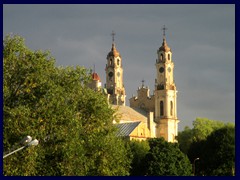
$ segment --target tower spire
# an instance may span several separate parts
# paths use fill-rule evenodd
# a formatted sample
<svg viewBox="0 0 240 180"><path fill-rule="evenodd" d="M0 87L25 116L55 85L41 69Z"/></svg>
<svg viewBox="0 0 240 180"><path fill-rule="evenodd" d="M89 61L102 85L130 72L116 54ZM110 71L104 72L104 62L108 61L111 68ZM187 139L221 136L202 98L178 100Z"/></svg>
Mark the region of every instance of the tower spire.
<svg viewBox="0 0 240 180"><path fill-rule="evenodd" d="M143 78L141 82L142 82L142 87L144 87L144 84L145 80Z"/></svg>
<svg viewBox="0 0 240 180"><path fill-rule="evenodd" d="M165 32L167 29L165 26L165 24L162 29L163 33L163 37L165 38Z"/></svg>
<svg viewBox="0 0 240 180"><path fill-rule="evenodd" d="M122 61L120 53L117 50L115 46L114 37L115 39L115 33L113 30L111 34L112 38L112 47L110 52L108 53L107 58L107 62L105 70L106 72L106 88L109 95L109 101L113 104L117 105L121 105L125 106L125 98L126 98L124 85L123 82L123 76Z"/></svg>
<svg viewBox="0 0 240 180"><path fill-rule="evenodd" d="M114 31L113 30L111 34L112 38L112 43L114 43L114 36L116 35Z"/></svg>
<svg viewBox="0 0 240 180"><path fill-rule="evenodd" d="M162 29L161 29L163 32L163 40L162 45L159 49L159 50L167 52L165 51L171 51L171 50L168 46L166 40L166 31L167 29L165 25L164 25Z"/></svg>

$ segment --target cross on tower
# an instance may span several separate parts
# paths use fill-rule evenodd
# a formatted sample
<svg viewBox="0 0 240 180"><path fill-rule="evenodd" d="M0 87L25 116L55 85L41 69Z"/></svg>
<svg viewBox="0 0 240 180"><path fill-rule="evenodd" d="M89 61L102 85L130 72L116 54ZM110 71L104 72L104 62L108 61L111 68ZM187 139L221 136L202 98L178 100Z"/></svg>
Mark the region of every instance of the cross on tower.
<svg viewBox="0 0 240 180"><path fill-rule="evenodd" d="M167 29L165 26L165 24L162 29L163 31L163 35L165 38L165 32Z"/></svg>
<svg viewBox="0 0 240 180"><path fill-rule="evenodd" d="M114 31L113 30L111 34L112 36L112 40L114 43L114 36L116 35Z"/></svg>
<svg viewBox="0 0 240 180"><path fill-rule="evenodd" d="M144 87L144 84L145 80L144 79L140 82L142 82L142 87Z"/></svg>

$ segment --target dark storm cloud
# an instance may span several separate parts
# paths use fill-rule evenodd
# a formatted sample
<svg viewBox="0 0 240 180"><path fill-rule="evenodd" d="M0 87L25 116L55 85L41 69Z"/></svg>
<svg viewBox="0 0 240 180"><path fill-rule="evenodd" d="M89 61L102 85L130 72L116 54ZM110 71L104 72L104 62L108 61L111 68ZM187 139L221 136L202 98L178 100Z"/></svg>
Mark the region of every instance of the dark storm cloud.
<svg viewBox="0 0 240 180"><path fill-rule="evenodd" d="M145 85L149 86L152 94L154 87L154 82L156 74L155 63L157 56L157 49L161 46L162 40L162 34L161 29L165 23L168 29L166 33L168 45L172 48L173 60L175 64L175 80L178 91L178 116L180 120L179 126L180 130L186 125L191 126L193 120L197 117L206 117L212 119L234 122L235 118L235 105L234 101L235 97L235 9L234 5L225 4L219 5L215 4L199 5L164 5L160 4L158 5L3 5L3 25L4 35L11 32L18 34L24 37L28 46L33 49L49 49L56 59L57 65L80 65L88 68L96 64L96 70L101 77L102 83L105 84L105 71L106 57L111 48L111 38L110 34L113 29L116 33L116 46L122 56L124 72L124 81L128 100L134 93L136 96L136 90L141 84L141 79L145 79Z"/></svg>

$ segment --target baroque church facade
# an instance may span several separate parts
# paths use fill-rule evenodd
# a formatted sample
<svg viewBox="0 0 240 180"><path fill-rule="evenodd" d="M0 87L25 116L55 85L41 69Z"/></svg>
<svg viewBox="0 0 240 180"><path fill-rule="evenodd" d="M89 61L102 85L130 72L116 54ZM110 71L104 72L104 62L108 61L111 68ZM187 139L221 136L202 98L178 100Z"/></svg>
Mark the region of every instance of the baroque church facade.
<svg viewBox="0 0 240 180"><path fill-rule="evenodd" d="M106 75L105 93L112 107L117 110L117 112L120 116L120 122L113 122L119 129L119 136L123 136L129 139L136 139L143 140L147 138L162 137L169 142L176 142L176 138L178 131L178 125L179 121L177 117L177 92L174 80L174 64L172 60L172 52L166 41L165 32L166 28L164 26L163 31L163 40L162 44L157 51L157 58L155 64L156 73L154 95L149 95L150 89L142 84L142 87L139 87L137 91L137 96L134 96L129 99L130 107L126 106L126 96L123 78L122 58L116 47L114 40L114 33L112 33L113 38L112 43L112 47L110 51L107 55L107 61L105 69ZM93 80L90 86L93 89L97 90L101 89L101 79L95 71L92 75Z"/></svg>

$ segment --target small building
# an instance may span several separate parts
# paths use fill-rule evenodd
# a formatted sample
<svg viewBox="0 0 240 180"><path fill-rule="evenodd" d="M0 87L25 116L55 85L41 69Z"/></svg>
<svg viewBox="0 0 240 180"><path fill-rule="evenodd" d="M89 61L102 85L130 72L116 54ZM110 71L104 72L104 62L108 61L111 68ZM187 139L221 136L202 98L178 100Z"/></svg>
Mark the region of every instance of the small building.
<svg viewBox="0 0 240 180"><path fill-rule="evenodd" d="M92 80L88 85L88 87L96 91L100 91L102 86L101 80L98 74L94 72L92 75Z"/></svg>

